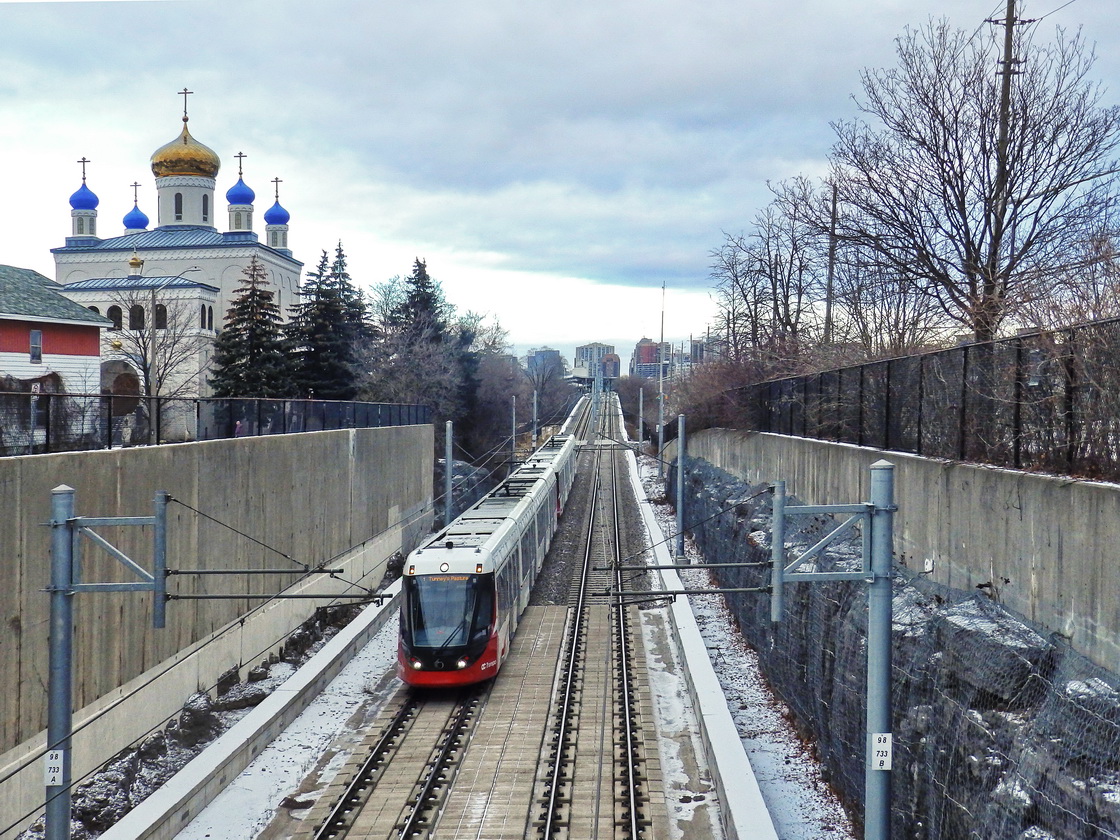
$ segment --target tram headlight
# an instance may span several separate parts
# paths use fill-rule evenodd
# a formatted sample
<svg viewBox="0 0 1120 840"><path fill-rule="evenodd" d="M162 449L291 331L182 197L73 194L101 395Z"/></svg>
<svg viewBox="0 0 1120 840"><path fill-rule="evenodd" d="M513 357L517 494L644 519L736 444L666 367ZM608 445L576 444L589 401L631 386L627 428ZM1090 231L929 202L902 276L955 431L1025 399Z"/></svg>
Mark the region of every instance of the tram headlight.
<svg viewBox="0 0 1120 840"><path fill-rule="evenodd" d="M458 669L463 669L467 667L470 663L468 658L462 657L457 661L456 665Z"/></svg>
<svg viewBox="0 0 1120 840"><path fill-rule="evenodd" d="M411 658L410 663L411 667L415 670L420 670L422 667L422 662L416 658Z"/></svg>

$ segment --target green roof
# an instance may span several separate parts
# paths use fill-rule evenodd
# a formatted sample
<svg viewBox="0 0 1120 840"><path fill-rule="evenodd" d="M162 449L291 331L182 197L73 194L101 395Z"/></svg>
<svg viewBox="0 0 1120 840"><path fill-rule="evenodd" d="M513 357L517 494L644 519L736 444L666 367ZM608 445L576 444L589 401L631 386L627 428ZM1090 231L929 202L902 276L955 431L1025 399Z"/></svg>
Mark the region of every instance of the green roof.
<svg viewBox="0 0 1120 840"><path fill-rule="evenodd" d="M58 291L62 286L33 270L4 265L0 265L0 317L42 319L72 322L83 322L99 326L110 326L112 322L81 305L62 296Z"/></svg>

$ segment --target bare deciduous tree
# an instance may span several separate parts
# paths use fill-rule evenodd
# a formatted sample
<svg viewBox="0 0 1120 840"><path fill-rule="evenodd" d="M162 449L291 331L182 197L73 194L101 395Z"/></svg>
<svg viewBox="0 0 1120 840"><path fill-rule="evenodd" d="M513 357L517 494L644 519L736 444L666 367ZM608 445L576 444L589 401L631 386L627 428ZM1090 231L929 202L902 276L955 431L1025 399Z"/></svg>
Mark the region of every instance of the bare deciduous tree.
<svg viewBox="0 0 1120 840"><path fill-rule="evenodd" d="M1114 156L1120 137L1120 109L1100 107L1101 87L1088 77L1095 58L1078 35L1070 36L1059 30L1053 43L1038 46L1027 39L1024 25L1016 30L1014 54L1017 62L1001 126L1000 51L994 40L976 41L942 21L906 33L897 40L898 67L864 72L860 108L869 119L834 124L837 140L832 152L832 180L838 186L842 209L838 227L841 237L873 254L882 274L899 278L933 297L950 317L974 332L977 341L993 338L1004 323L1030 301L1050 292L1063 271L1077 264L1086 240L1104 219L1115 230Z"/></svg>

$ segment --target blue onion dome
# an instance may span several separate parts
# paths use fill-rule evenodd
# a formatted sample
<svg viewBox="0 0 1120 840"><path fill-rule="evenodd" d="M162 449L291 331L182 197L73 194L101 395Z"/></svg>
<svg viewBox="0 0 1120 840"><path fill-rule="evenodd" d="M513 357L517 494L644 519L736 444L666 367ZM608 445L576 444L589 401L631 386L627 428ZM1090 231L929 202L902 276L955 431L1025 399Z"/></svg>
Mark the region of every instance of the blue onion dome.
<svg viewBox="0 0 1120 840"><path fill-rule="evenodd" d="M81 187L71 195L69 201L73 210L93 210L97 208L99 201L98 197L93 193L83 181Z"/></svg>
<svg viewBox="0 0 1120 840"><path fill-rule="evenodd" d="M269 225L283 225L289 223L290 215L277 201L264 213L264 221Z"/></svg>
<svg viewBox="0 0 1120 840"><path fill-rule="evenodd" d="M123 219L124 226L126 230L146 230L149 223L149 218L135 204L134 207Z"/></svg>
<svg viewBox="0 0 1120 840"><path fill-rule="evenodd" d="M226 199L230 205L251 205L255 199L255 192L239 177L237 183L226 192Z"/></svg>

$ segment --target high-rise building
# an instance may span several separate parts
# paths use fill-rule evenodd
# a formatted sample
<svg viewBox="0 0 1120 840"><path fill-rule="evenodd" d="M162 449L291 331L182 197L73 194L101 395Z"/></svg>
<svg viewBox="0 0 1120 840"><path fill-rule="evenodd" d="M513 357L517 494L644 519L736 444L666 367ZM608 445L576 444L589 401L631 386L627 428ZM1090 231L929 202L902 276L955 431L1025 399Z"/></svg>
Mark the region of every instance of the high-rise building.
<svg viewBox="0 0 1120 840"><path fill-rule="evenodd" d="M588 344L576 347L575 352L574 367L579 368L585 368L590 371L594 370L596 366L601 365L604 357L615 352L615 347L599 342L593 342Z"/></svg>
<svg viewBox="0 0 1120 840"><path fill-rule="evenodd" d="M671 347L667 342L660 344L644 337L636 345L632 356L630 368L630 375L656 380L659 376L659 364L664 367L664 376L668 377L671 373L672 368Z"/></svg>

